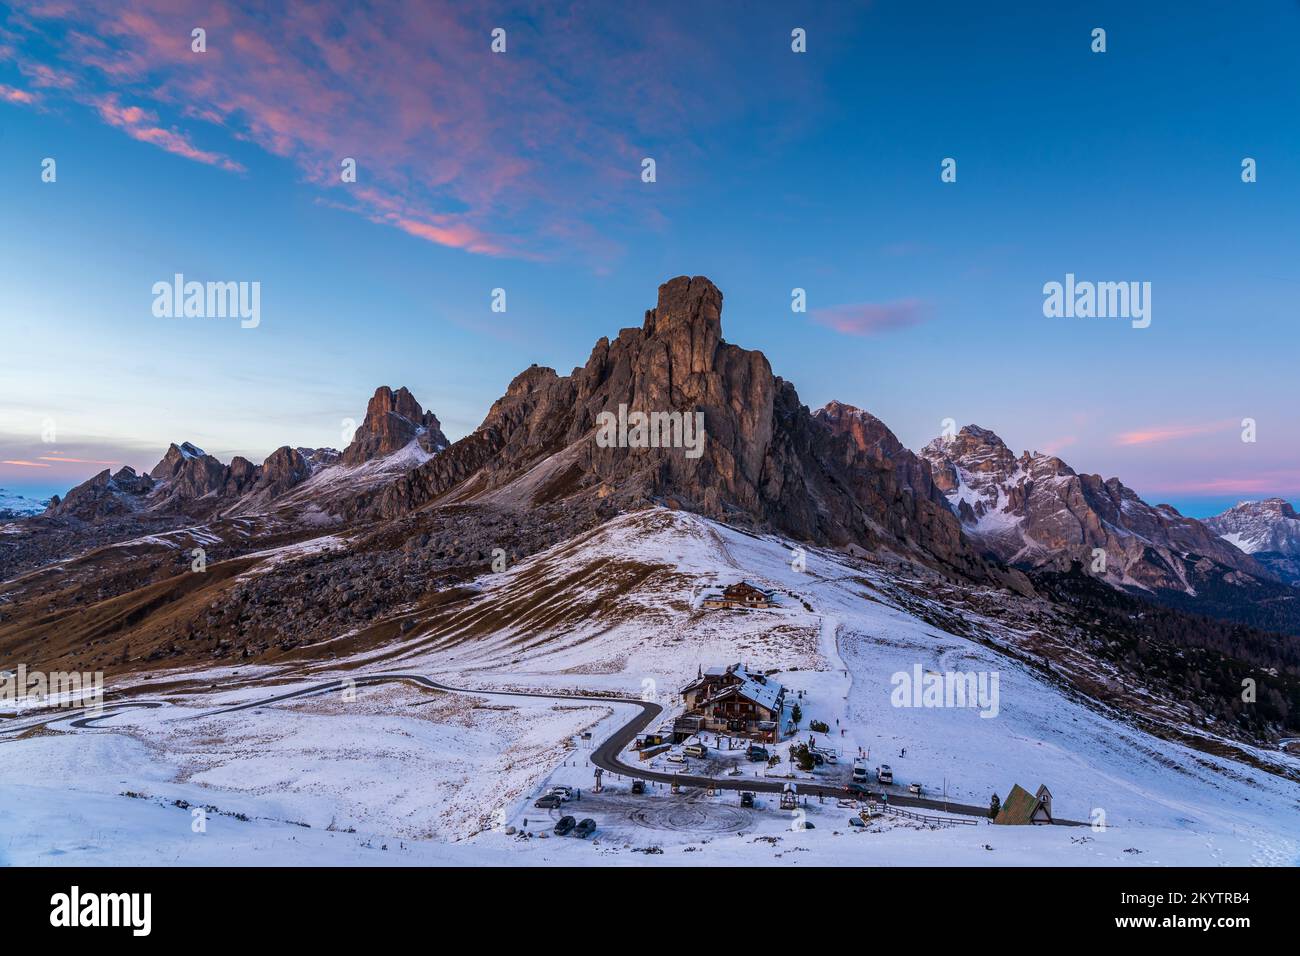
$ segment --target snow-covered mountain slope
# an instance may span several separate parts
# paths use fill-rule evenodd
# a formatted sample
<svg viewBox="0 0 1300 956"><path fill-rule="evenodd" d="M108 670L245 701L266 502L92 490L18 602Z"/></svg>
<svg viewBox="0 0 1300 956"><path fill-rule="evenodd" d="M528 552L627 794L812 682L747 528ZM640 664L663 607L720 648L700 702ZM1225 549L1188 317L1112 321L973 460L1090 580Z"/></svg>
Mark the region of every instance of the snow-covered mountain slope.
<svg viewBox="0 0 1300 956"><path fill-rule="evenodd" d="M943 491L966 532L1005 562L1067 571L1073 561L1117 586L1195 594L1206 580L1241 585L1272 578L1268 571L1240 550L1229 546L1200 522L1184 516L1170 505L1150 506L1117 478L1104 480L1098 475L1078 474L1057 456L1026 452L1017 458L994 432L970 424L956 434L935 439L919 453L930 463L935 484Z"/></svg>
<svg viewBox="0 0 1300 956"><path fill-rule="evenodd" d="M991 588L966 592L963 606L932 578L742 532L684 512L656 509L620 516L594 530L448 593L440 607L412 609L393 641L358 651L344 639L328 643L304 666L155 673L136 693L168 688L169 707L126 714L95 730L0 742L0 784L33 765L81 767L25 796L22 807L0 802L0 814L46 836L6 847L13 861L96 862L67 826L33 811L31 805L68 806L65 788L78 788L78 824L130 845L142 828L163 828L173 800L210 804L251 818L249 828L214 827L201 853L172 840L163 844L188 861L273 862L352 860L381 843L403 853L382 862L416 862L440 856L429 842L460 839L455 857L502 863L501 850L519 849L517 862L630 863L629 847L663 844L678 862L968 863L1293 864L1300 860L1300 760L1246 745L1181 720L1178 709L1133 686L1129 713L1091 701L1063 679L1077 661L1042 667L1051 610ZM985 805L991 793L1048 784L1057 818L1106 823L1104 829L900 829L892 823L850 839L833 801L808 807L819 829L791 836L789 816L769 807L739 817L725 807L731 797L689 797L685 814L650 812L677 799L662 791L628 809L625 783L588 808L605 834L598 851L583 841L518 842L501 828L539 817L531 802L548 781L591 785L575 733L590 728L599 740L627 718L583 702L469 699L413 690L367 690L356 699L311 698L187 722L179 718L334 676L392 671L424 673L457 686L629 695L677 707L679 689L702 667L739 661L779 679L801 703L804 722L824 721L832 730L817 737L846 758L812 772L823 784L846 782L850 757L860 751L892 767L900 788L912 783L957 802ZM978 706L898 706L899 675L996 674L997 693ZM709 610L700 601L707 588L743 579L775 589L780 606L767 610ZM125 805L132 824L109 822L123 790L148 795ZM775 852L769 836L804 847L804 855ZM1124 678L1095 665L1092 681L1122 683ZM1142 725L1196 741L1197 749L1138 727ZM100 749L121 737L108 773ZM294 822L310 825L297 842L284 837Z"/></svg>
<svg viewBox="0 0 1300 956"><path fill-rule="evenodd" d="M1205 519L1204 524L1223 539L1251 556L1283 579L1295 583L1300 581L1300 517L1288 501L1278 497L1257 501L1245 501L1218 515Z"/></svg>
<svg viewBox="0 0 1300 956"><path fill-rule="evenodd" d="M41 513L48 504L48 500L38 500L0 488L0 520L6 520L27 517Z"/></svg>

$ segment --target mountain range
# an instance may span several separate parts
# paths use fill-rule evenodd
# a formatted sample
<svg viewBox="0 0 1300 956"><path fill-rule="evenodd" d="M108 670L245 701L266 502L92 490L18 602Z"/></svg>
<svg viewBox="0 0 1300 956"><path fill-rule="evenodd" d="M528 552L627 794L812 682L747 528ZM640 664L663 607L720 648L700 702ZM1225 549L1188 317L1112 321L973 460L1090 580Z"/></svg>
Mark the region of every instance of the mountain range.
<svg viewBox="0 0 1300 956"><path fill-rule="evenodd" d="M689 512L751 534L776 534L791 544L832 549L911 581L935 581L964 592L1001 594L1029 620L1055 604L1054 615L1129 608L1129 598L1285 635L1300 635L1296 568L1300 519L1281 499L1244 504L1204 523L1142 500L1118 479L1078 473L1056 456L1013 452L990 430L971 424L913 453L871 413L836 401L812 412L762 354L722 339L722 293L707 278L681 276L664 283L639 324L597 341L584 364L565 375L535 365L516 375L473 433L449 443L437 418L405 388L377 388L350 443L343 450L281 446L259 465L240 456L225 464L190 442L173 443L149 473L104 470L0 537L0 655L27 654L85 667L149 667L180 660L274 660L340 641L351 648L382 644L435 616L499 558L511 561L574 538L625 513L656 507ZM702 415L706 440L698 458L669 442L609 448L594 439L601 416L621 410ZM1275 670L1300 654L1291 644L1272 648L1255 632L1161 617L1162 634L1190 628L1220 652L1266 655ZM190 574L199 551L207 574Z"/></svg>

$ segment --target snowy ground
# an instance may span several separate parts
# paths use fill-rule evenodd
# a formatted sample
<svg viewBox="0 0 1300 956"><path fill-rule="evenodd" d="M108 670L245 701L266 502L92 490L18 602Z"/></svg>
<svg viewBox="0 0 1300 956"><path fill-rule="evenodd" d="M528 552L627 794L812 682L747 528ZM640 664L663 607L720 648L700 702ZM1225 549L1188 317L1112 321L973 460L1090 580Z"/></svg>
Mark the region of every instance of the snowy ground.
<svg viewBox="0 0 1300 956"><path fill-rule="evenodd" d="M169 707L120 715L93 729L46 731L0 742L0 862L15 864L265 863L681 864L1232 865L1300 864L1300 786L1268 773L1152 737L1084 705L1024 666L980 644L946 633L890 605L881 572L856 570L816 551L799 571L782 541L748 536L683 513L630 515L480 582L481 596L359 661L362 670L419 672L460 686L614 693L674 704L676 691L702 667L739 661L777 675L801 700L804 728L815 718L832 727L819 741L844 756L813 774L827 783L846 780L855 753L892 766L900 792L911 781L959 802L987 805L990 793L1049 785L1058 817L1092 822L1103 811L1106 828L965 826L932 830L899 818L878 818L864 831L846 825L852 810L812 798L803 810L813 830L761 793L756 809L741 808L736 792L670 794L660 786L634 797L624 778L593 796L589 749L633 716L627 705L437 693L403 684L357 689L355 701L336 693L227 714L199 716L220 706L282 694L296 685L264 683L273 673L243 667L238 690L175 699ZM891 702L893 674L921 670L998 673L997 716L968 707L896 707ZM704 590L742 577L780 591L782 607L767 611L701 611ZM563 812L597 821L596 839L546 837L561 812L534 809L535 797L557 782L584 790ZM205 833L193 832L193 812L175 802L210 806ZM203 680L224 685L233 673L214 669ZM303 687L331 675L297 676Z"/></svg>

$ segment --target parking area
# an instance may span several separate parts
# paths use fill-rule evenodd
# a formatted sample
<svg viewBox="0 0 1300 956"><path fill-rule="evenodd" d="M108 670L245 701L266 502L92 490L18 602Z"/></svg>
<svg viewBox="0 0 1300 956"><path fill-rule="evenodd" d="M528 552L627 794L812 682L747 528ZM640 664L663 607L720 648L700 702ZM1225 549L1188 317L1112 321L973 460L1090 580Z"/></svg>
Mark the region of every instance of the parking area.
<svg viewBox="0 0 1300 956"><path fill-rule="evenodd" d="M675 795L669 787L649 788L644 794L632 794L628 783L598 793L583 791L579 798L563 803L560 808L540 809L530 806L518 824L533 833L550 832L562 817L591 818L597 822L596 840L639 843L652 835L680 834L689 839L719 835L744 835L789 819L789 814L778 811L776 795L759 794L754 808L742 807L740 794L735 791L721 791L710 797L704 788L685 788Z"/></svg>

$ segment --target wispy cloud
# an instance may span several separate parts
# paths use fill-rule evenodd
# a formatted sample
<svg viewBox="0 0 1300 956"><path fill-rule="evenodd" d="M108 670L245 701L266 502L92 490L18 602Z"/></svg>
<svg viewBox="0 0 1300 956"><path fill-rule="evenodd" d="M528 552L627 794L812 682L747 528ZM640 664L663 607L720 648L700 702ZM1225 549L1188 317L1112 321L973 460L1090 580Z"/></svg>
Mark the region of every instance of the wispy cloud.
<svg viewBox="0 0 1300 956"><path fill-rule="evenodd" d="M1224 431L1238 426L1237 422L1230 420L1206 423L1163 426L1154 426L1121 433L1114 438L1116 444L1124 446L1151 444L1171 441Z"/></svg>
<svg viewBox="0 0 1300 956"><path fill-rule="evenodd" d="M930 316L928 307L918 300L910 299L887 303L871 303L844 305L814 310L811 314L814 321L841 333L860 336L870 336L918 325L928 320Z"/></svg>
<svg viewBox="0 0 1300 956"><path fill-rule="evenodd" d="M11 460L0 460L0 464L20 467L39 468L48 468L53 467L47 463L37 462L26 460Z"/></svg>
<svg viewBox="0 0 1300 956"><path fill-rule="evenodd" d="M120 464L121 461L89 459L59 456L40 456L40 461L84 464L111 465Z"/></svg>
<svg viewBox="0 0 1300 956"><path fill-rule="evenodd" d="M1055 455L1065 448L1077 444L1078 440L1077 436L1073 435L1059 436L1049 441L1043 446L1042 451L1046 454L1051 455Z"/></svg>
<svg viewBox="0 0 1300 956"><path fill-rule="evenodd" d="M23 105L33 105L39 102L40 98L38 94L0 83L0 100L11 103Z"/></svg>
<svg viewBox="0 0 1300 956"><path fill-rule="evenodd" d="M1300 493L1300 471L1292 469L1274 469L1245 476L1231 476L1153 483L1151 488L1162 493L1246 495L1268 496L1273 494L1292 495Z"/></svg>
<svg viewBox="0 0 1300 956"><path fill-rule="evenodd" d="M103 120L110 125L121 129L134 139L160 147L166 151L187 159L219 167L232 172L244 172L246 167L236 161L220 153L201 149L194 144L187 135L174 128L169 129L159 126L157 114L138 106L121 106L117 96L110 94L94 101L93 105Z"/></svg>

